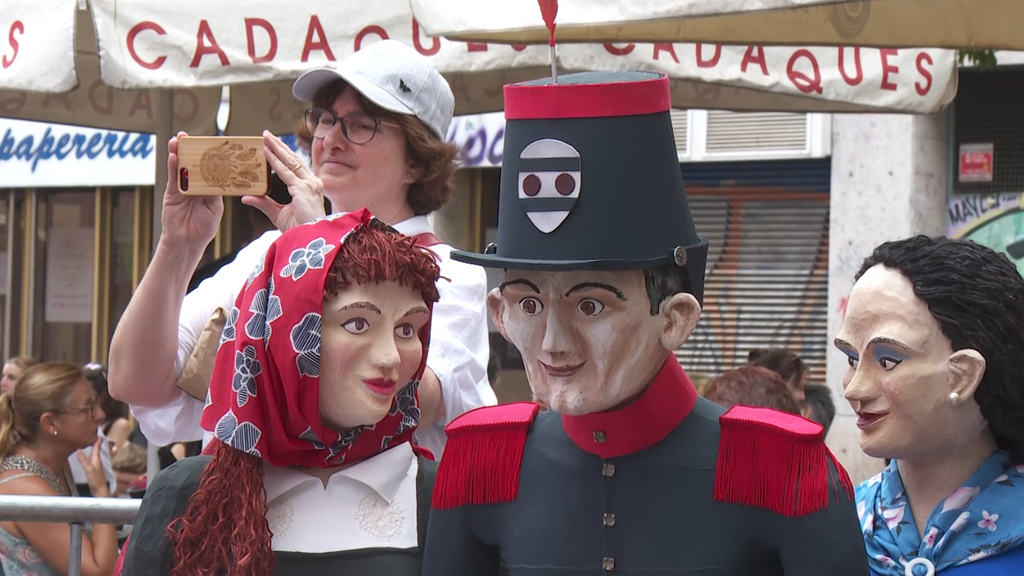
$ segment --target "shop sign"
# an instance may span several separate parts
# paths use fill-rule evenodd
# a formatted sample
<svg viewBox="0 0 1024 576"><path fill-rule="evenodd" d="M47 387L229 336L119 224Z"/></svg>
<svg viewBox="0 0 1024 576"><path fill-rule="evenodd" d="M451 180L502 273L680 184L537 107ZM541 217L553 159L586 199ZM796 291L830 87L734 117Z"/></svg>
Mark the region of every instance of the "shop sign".
<svg viewBox="0 0 1024 576"><path fill-rule="evenodd" d="M123 132L14 120L0 119L0 188L45 187L81 187L153 185L155 178L155 138L150 134Z"/></svg>
<svg viewBox="0 0 1024 576"><path fill-rule="evenodd" d="M959 182L993 182L993 174L994 145L989 143L981 144L961 144L959 158Z"/></svg>

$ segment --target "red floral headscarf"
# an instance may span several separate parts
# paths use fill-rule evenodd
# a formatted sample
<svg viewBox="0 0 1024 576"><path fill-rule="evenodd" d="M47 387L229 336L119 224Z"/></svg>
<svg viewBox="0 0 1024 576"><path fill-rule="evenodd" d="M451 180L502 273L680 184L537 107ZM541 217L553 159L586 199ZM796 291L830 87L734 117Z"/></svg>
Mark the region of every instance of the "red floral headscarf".
<svg viewBox="0 0 1024 576"><path fill-rule="evenodd" d="M334 216L290 229L271 245L262 262L253 271L229 313L224 326L201 425L223 443L275 465L321 468L357 462L410 440L421 418L416 390L426 364L429 323L418 333L423 346L423 359L413 378L398 393L387 416L377 423L341 433L325 426L321 420L319 390L321 314L325 285L339 249L352 232L369 225L387 227L365 210ZM355 254L353 266L378 265L374 254Z"/></svg>

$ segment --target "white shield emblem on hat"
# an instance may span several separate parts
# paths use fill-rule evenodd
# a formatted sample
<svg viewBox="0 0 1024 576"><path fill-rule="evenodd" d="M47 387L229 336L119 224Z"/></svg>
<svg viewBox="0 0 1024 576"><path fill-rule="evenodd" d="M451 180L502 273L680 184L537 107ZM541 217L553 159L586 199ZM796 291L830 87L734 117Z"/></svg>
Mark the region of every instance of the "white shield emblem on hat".
<svg viewBox="0 0 1024 576"><path fill-rule="evenodd" d="M581 160L579 152L568 143L554 139L542 139L531 143L525 147L520 155L519 166L519 199L524 210L537 229L544 233L552 233L568 216L580 195Z"/></svg>

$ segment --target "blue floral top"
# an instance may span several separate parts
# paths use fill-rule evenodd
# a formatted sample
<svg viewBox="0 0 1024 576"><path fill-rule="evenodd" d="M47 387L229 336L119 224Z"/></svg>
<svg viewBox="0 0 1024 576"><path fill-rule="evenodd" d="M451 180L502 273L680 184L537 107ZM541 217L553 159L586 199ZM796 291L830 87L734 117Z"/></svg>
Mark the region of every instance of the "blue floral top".
<svg viewBox="0 0 1024 576"><path fill-rule="evenodd" d="M930 513L922 538L918 534L895 460L881 473L861 484L856 490L858 510L872 574L876 576L928 576L930 568L943 576L958 576L1024 574L1024 464L1013 464L1005 452L994 452L964 484L956 490Z"/></svg>

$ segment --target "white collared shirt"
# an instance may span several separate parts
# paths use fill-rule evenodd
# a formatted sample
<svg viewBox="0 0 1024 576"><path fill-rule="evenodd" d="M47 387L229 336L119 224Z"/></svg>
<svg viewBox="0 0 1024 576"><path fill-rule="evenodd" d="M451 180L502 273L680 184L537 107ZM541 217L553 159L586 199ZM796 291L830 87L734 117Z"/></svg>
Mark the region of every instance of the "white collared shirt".
<svg viewBox="0 0 1024 576"><path fill-rule="evenodd" d="M418 546L416 481L418 462L409 443L403 443L360 463L335 473L329 477L326 489L320 479L295 469L264 465L264 482L268 504L267 520L273 536L272 550L319 553L381 547L406 549Z"/></svg>
<svg viewBox="0 0 1024 576"><path fill-rule="evenodd" d="M440 301L433 306L430 345L427 364L439 379L446 412L445 418L433 425L419 428L416 433L417 443L429 449L437 459L441 457L446 439L443 427L454 418L471 409L498 403L487 378L489 350L486 315L486 275L482 268L451 260L452 246L441 244L429 248L438 255L442 279L438 281ZM179 376L199 337L216 307L230 309L251 271L263 258L268 248L282 234L274 229L265 233L241 250L234 260L224 266L185 297L179 318L178 343L175 371ZM183 441L208 440L212 435L203 431L200 424L204 403L180 390L176 399L160 408L130 406L148 441L161 446ZM411 236L432 231L426 216L417 216L392 226L404 235Z"/></svg>

